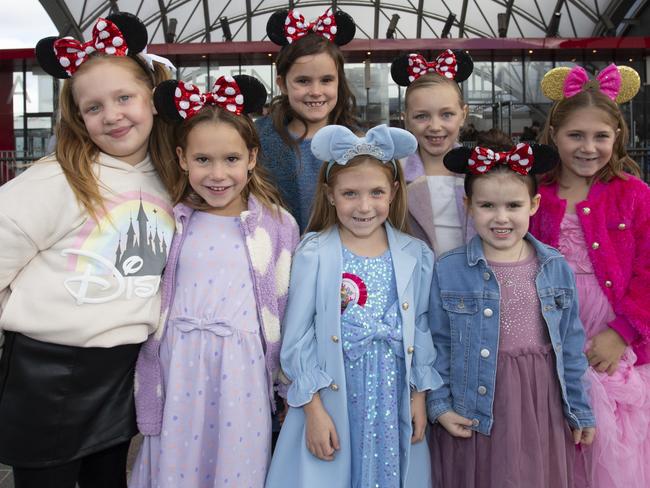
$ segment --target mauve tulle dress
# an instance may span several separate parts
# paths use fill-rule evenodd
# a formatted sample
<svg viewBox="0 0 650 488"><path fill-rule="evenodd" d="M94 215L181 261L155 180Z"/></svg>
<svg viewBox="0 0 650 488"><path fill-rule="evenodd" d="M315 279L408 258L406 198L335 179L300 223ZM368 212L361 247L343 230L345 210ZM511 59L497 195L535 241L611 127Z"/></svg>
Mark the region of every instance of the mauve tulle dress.
<svg viewBox="0 0 650 488"><path fill-rule="evenodd" d="M592 446L586 448L580 447L576 459L575 488L650 488L650 365L635 367L636 357L632 349L628 348L621 359L618 369L612 376L596 372L591 367L587 371L586 378L597 425L596 437ZM615 315L596 278L578 218L575 214L566 213L561 225L559 247L575 273L580 307L580 315L588 340L607 328L607 323L614 319Z"/></svg>
<svg viewBox="0 0 650 488"><path fill-rule="evenodd" d="M454 438L437 422L431 430L431 442L433 487L441 488L571 488L574 450L570 428L563 414L561 391L555 368L555 359L546 327L543 321L535 281L539 265L535 253L517 263L489 263L500 285L500 334L493 411L494 422L489 437L474 431L470 439Z"/></svg>

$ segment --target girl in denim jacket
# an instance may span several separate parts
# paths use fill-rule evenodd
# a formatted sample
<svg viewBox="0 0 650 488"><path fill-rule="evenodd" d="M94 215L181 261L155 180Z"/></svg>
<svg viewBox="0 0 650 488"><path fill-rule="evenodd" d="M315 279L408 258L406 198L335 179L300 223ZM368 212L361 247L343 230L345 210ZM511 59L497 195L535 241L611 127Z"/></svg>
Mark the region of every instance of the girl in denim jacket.
<svg viewBox="0 0 650 488"><path fill-rule="evenodd" d="M534 175L544 172L557 163L557 153L548 146L520 144L513 148L506 135L491 130L489 147L455 148L444 159L445 166L453 172L465 173L466 204L478 234L465 246L443 255L436 264L431 293L430 323L437 354L435 366L443 378L444 386L428 395L429 420L436 421L432 437L432 469L435 487L572 487L573 443L590 444L594 436L594 420L581 379L588 364L583 354L584 334L579 318L573 275L567 263L557 251L539 242L528 233L529 219L538 209L540 200Z"/></svg>
<svg viewBox="0 0 650 488"><path fill-rule="evenodd" d="M628 129L618 104L631 99L639 89L639 75L630 67L609 65L592 82L581 67L555 69L546 74L542 86L545 94L556 101L551 111L542 135L543 142L556 145L561 159L561 165L543 180L540 189L543 201L539 212L531 221L531 232L542 241L559 248L575 272L580 306L579 314L588 338L586 352L591 367L586 376L599 431L596 441L576 459L576 488L650 487L650 311L647 297L650 290L650 190L645 182L639 179L639 167L626 153Z"/></svg>

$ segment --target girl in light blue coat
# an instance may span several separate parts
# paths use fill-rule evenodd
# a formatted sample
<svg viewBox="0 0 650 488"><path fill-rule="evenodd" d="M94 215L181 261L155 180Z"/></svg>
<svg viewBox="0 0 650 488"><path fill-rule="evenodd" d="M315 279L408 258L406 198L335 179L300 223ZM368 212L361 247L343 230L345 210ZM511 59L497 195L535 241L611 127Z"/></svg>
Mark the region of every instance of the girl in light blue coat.
<svg viewBox="0 0 650 488"><path fill-rule="evenodd" d="M379 125L360 138L342 126L329 126L320 130L312 140L312 152L325 162L320 172L317 195L307 233L294 256L281 352L281 366L289 381L288 395L289 410L276 447L266 484L267 488L363 488L378 486L383 488L430 487L430 462L424 434L426 425L425 392L439 387L443 382L433 367L435 352L428 328L427 308L432 275L433 255L425 244L403 233L407 211L403 173L394 160L414 152L416 139L406 131Z"/></svg>

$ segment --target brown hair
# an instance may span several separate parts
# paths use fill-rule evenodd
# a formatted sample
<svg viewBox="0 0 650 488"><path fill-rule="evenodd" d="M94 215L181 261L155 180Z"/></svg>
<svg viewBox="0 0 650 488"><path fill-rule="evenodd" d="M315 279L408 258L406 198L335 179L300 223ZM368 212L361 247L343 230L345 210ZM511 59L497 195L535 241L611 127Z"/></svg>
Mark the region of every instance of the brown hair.
<svg viewBox="0 0 650 488"><path fill-rule="evenodd" d="M243 140L249 152L255 149L258 151L256 164L251 171L246 185L243 190L242 195L246 201L250 194L254 195L264 206L280 217L279 209L284 207L278 191L271 181L265 168L261 165L260 148L260 141L253 122L247 115L236 115L217 106L206 106L198 114L182 122L176 129L175 140L185 153L187 146L187 140L190 133L196 126L203 123L226 124L234 128ZM174 204L182 202L197 210L207 210L211 209L210 205L199 195L194 191L189 182L189 178L187 172L181 172L172 190L172 197Z"/></svg>
<svg viewBox="0 0 650 488"><path fill-rule="evenodd" d="M408 102L409 94L418 89L440 86L449 86L454 89L458 96L458 102L460 107L463 108L466 106L459 84L453 80L440 75L436 73L428 73L421 76L412 82L407 88L405 93L404 102L405 109L408 109Z"/></svg>
<svg viewBox="0 0 650 488"><path fill-rule="evenodd" d="M368 162L372 163L385 172L390 182L397 181L398 185L393 199L390 205L388 220L393 227L403 232L408 232L407 218L408 212L407 204L406 185L401 166L397 161L395 165L382 162L368 155L361 155L355 157L345 165L334 164L327 175L328 162L323 163L320 169L316 192L313 203L313 207L306 232L318 232L326 229L338 223L338 220L335 207L330 204L327 193L329 188L335 184L336 177L347 168L354 167Z"/></svg>
<svg viewBox="0 0 650 488"><path fill-rule="evenodd" d="M93 168L100 150L91 139L82 118L74 97L73 91L75 76L64 82L59 103L60 117L55 129L56 141L55 156L79 203L83 206L93 219L97 220L97 210L105 211L104 200L101 194L100 185ZM177 173L174 163L174 152L170 142L172 128L158 117L154 116L153 128L149 139L148 150L153 164L167 190L170 191ZM101 62L119 63L133 72L134 76L151 91L155 85L169 78L169 73L163 65L154 62L154 72L141 60L135 57L126 56L122 57L95 55L80 67L77 73L82 72Z"/></svg>
<svg viewBox="0 0 650 488"><path fill-rule="evenodd" d="M636 176L640 176L640 169L638 165L627 153L626 147L629 136L627 125L617 104L604 94L596 86L586 89L571 97L560 100L554 103L547 118L543 129L539 138L539 142L556 147L552 137L552 130L557 131L576 110L591 107L599 109L605 116L608 122L616 133L611 160L593 177L597 180L606 182L615 177L625 179L625 172L631 173ZM560 164L542 178L542 184L550 184L558 181L562 165Z"/></svg>
<svg viewBox="0 0 650 488"><path fill-rule="evenodd" d="M286 82L286 77L290 69L299 57L326 53L333 59L337 69L338 87L337 103L329 116L329 123L345 126L353 130L359 125L356 113L356 99L347 82L344 69L344 60L341 50L337 45L318 35L310 33L282 48L279 53L276 62L277 75ZM291 120L296 119L303 123L305 130L299 140L303 140L308 130L306 121L291 108L287 95L281 93L271 101L269 112L275 129L287 145L297 151L299 146L289 133L287 125Z"/></svg>
<svg viewBox="0 0 650 488"><path fill-rule="evenodd" d="M471 200L473 192L473 184L479 178L493 177L497 175L508 175L521 181L528 189L531 199L538 193L538 186L536 177L531 174L523 175L511 170L506 164L497 164L487 172L483 174L477 175L470 173L465 176L464 187L467 198ZM507 151L513 148L513 144L511 138L501 130L493 128L486 131L479 131L477 139L477 146L483 147L495 151Z"/></svg>

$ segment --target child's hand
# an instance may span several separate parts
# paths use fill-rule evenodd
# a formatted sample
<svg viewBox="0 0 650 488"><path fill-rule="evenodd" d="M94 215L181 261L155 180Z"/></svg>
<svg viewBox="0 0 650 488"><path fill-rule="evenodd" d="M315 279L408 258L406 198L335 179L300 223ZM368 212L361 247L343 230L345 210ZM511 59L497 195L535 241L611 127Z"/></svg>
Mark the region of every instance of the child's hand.
<svg viewBox="0 0 650 488"><path fill-rule="evenodd" d="M591 343L587 351L586 355L590 365L597 371L601 373L605 372L609 375L614 374L617 370L619 361L625 350L627 345L620 335L614 330L610 328L606 328L605 330L599 333L591 339Z"/></svg>
<svg viewBox="0 0 650 488"><path fill-rule="evenodd" d="M411 394L411 413L413 429L413 434L411 440L412 444L420 442L424 439L427 422L426 404L425 400L426 396L426 392L421 392L413 391Z"/></svg>
<svg viewBox="0 0 650 488"><path fill-rule="evenodd" d="M317 392L313 397L311 402L304 406L306 434L305 435L307 448L313 455L319 459L329 461L333 460L335 451L340 449L339 439L333 422L323 405Z"/></svg>
<svg viewBox="0 0 650 488"><path fill-rule="evenodd" d="M572 429L573 440L576 445L580 444L584 446L591 445L594 439L596 430L594 427L586 427L582 429Z"/></svg>
<svg viewBox="0 0 650 488"><path fill-rule="evenodd" d="M472 435L472 430L468 428L472 425L472 420L462 416L453 411L447 411L437 418L438 421L452 436L464 438L470 438Z"/></svg>

